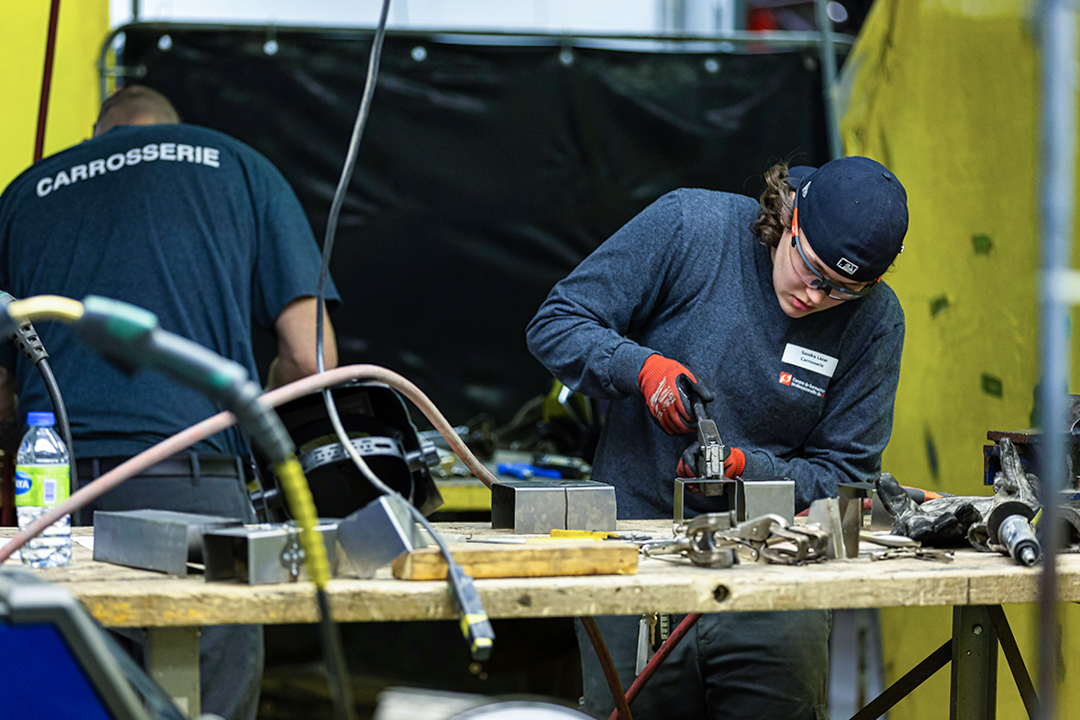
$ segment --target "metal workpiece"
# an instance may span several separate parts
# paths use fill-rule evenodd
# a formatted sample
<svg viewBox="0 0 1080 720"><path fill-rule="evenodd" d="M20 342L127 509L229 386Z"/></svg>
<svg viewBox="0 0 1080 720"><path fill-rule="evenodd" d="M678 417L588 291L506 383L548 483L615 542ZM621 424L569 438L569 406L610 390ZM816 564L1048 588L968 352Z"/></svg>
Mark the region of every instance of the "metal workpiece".
<svg viewBox="0 0 1080 720"><path fill-rule="evenodd" d="M736 480L723 478L678 478L674 480L673 519L676 525L683 523L686 517L685 497L686 493L703 495L710 497L727 496L726 506L733 509L736 504Z"/></svg>
<svg viewBox="0 0 1080 720"><path fill-rule="evenodd" d="M250 585L295 582L308 579L305 554L300 541L300 529L294 523L260 524L211 530L203 534L203 546L206 581L234 580ZM327 551L327 561L332 574L336 574L337 563L336 540L337 520L320 522L315 529L321 536Z"/></svg>
<svg viewBox="0 0 1080 720"><path fill-rule="evenodd" d="M686 494L696 494L712 497L726 496L726 508L735 511L738 522L768 514L778 515L790 524L794 521L794 482L788 477L746 478L714 478L696 477L692 478L674 478L673 521L677 525L685 521L687 515Z"/></svg>
<svg viewBox="0 0 1080 720"><path fill-rule="evenodd" d="M843 541L846 557L853 558L858 556L859 546L859 536L863 526L863 500L870 497L872 492L876 489L874 483L864 482L840 482L838 486L839 509Z"/></svg>
<svg viewBox="0 0 1080 720"><path fill-rule="evenodd" d="M426 547L425 534L413 519L408 503L401 495L382 495L340 521L337 526L336 538L341 551L340 574L352 577L371 578L379 568L389 563L403 553Z"/></svg>
<svg viewBox="0 0 1080 720"><path fill-rule="evenodd" d="M95 511L94 516L94 560L143 569L160 571L183 577L188 575L188 563L200 563L204 561L202 541L205 532L242 526L241 519L199 514L149 509L125 511Z"/></svg>
<svg viewBox="0 0 1080 720"><path fill-rule="evenodd" d="M842 518L840 512L840 499L831 497L814 500L809 508L808 519L809 523L814 524L823 530L826 536L826 558L831 559L847 557L847 547L844 541Z"/></svg>
<svg viewBox="0 0 1080 720"><path fill-rule="evenodd" d="M784 519L789 525L794 523L795 511L795 484L792 479L785 477L769 477L767 478L739 478L736 483L736 508L737 518L741 521L765 515L775 515Z"/></svg>
<svg viewBox="0 0 1080 720"><path fill-rule="evenodd" d="M516 534L546 534L554 529L615 531L617 511L614 487L601 482L580 480L533 479L529 480L503 480L491 487L491 507L492 529L513 529Z"/></svg>

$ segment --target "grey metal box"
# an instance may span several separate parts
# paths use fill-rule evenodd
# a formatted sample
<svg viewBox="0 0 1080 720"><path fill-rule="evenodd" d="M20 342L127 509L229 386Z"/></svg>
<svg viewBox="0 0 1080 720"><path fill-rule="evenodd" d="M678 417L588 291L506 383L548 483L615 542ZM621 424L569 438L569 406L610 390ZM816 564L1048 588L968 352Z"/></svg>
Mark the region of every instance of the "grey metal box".
<svg viewBox="0 0 1080 720"><path fill-rule="evenodd" d="M242 583L253 585L292 582L308 578L306 560L300 541L300 530L294 523L275 523L226 528L203 533L203 548L207 581L235 579ZM325 543L330 573L335 574L337 565L336 530L338 521L321 521L316 529Z"/></svg>
<svg viewBox="0 0 1080 720"><path fill-rule="evenodd" d="M615 531L617 511L614 486L594 481L545 479L540 480L503 480L492 486L492 527L496 529L511 528L518 534L545 534L554 529Z"/></svg>
<svg viewBox="0 0 1080 720"><path fill-rule="evenodd" d="M240 519L198 514L149 509L126 511L95 511L94 516L94 545L93 556L95 560L138 568L165 572L183 577L188 575L188 562L202 562L202 536L206 531L243 525Z"/></svg>

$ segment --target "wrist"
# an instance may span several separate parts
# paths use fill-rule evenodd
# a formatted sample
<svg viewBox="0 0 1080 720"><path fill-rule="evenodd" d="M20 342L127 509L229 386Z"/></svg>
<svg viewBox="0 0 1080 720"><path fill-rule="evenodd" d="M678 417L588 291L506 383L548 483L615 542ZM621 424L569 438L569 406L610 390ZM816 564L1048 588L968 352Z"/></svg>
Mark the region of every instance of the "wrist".
<svg viewBox="0 0 1080 720"><path fill-rule="evenodd" d="M737 448L731 448L729 456L725 461L725 476L729 478L738 477L742 475L745 469L746 461L743 451Z"/></svg>

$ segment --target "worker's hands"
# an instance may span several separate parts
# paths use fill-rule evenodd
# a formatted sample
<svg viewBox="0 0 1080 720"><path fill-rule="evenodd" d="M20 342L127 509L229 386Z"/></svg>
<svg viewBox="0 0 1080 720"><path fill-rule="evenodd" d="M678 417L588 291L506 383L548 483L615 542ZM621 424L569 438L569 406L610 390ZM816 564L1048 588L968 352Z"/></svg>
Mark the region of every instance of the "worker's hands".
<svg viewBox="0 0 1080 720"><path fill-rule="evenodd" d="M698 420L692 406L695 396L705 404L715 398L714 393L696 379L693 373L680 363L658 354L653 354L645 362L638 376L639 387L654 419L668 435L677 435L692 432L691 425Z"/></svg>
<svg viewBox="0 0 1080 720"><path fill-rule="evenodd" d="M700 450L700 443L696 440L681 454L676 470L677 477L688 478L697 477L698 454ZM745 455L739 448L725 447L725 455L723 462L725 478L734 478L740 476L745 468Z"/></svg>

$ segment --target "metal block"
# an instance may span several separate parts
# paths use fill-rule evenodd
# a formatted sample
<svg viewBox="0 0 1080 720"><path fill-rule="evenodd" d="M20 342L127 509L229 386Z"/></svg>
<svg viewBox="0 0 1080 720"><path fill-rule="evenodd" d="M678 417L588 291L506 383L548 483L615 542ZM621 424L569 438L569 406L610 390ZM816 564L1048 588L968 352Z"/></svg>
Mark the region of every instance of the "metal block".
<svg viewBox="0 0 1080 720"><path fill-rule="evenodd" d="M570 530L615 531L617 514L616 499L613 486L603 484L584 486L569 483L566 487L566 509L565 528Z"/></svg>
<svg viewBox="0 0 1080 720"><path fill-rule="evenodd" d="M739 522L752 519L768 514L774 514L784 518L790 524L794 524L795 508L795 482L788 477L770 477L768 478L740 478L737 483L736 517Z"/></svg>
<svg viewBox="0 0 1080 720"><path fill-rule="evenodd" d="M553 529L596 530L616 530L616 503L614 487L596 481L543 479L539 480L503 480L492 486L492 528L512 528L516 534L547 534Z"/></svg>
<svg viewBox="0 0 1080 720"><path fill-rule="evenodd" d="M390 562L403 553L427 546L425 535L414 521L405 499L397 494L380 496L339 522L337 536L342 553L341 573L352 577L367 578L373 577L378 568Z"/></svg>
<svg viewBox="0 0 1080 720"><path fill-rule="evenodd" d="M215 530L203 533L203 548L207 581L234 580L251 585L291 582L307 579L305 556L299 538L299 527L291 523L260 524ZM326 545L328 563L332 575L337 569L336 535L337 520L320 522L316 529Z"/></svg>
<svg viewBox="0 0 1080 720"><path fill-rule="evenodd" d="M675 524L681 524L685 519L685 493L700 494L710 497L727 496L726 509L734 508L735 502L737 480L727 479L676 478L674 482L674 508L673 517Z"/></svg>
<svg viewBox="0 0 1080 720"><path fill-rule="evenodd" d="M95 560L143 569L160 571L184 577L188 575L188 562L202 563L202 537L205 532L243 525L241 519L198 514L148 509L126 511L95 511L94 516L94 532L95 538L93 556Z"/></svg>

